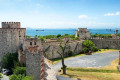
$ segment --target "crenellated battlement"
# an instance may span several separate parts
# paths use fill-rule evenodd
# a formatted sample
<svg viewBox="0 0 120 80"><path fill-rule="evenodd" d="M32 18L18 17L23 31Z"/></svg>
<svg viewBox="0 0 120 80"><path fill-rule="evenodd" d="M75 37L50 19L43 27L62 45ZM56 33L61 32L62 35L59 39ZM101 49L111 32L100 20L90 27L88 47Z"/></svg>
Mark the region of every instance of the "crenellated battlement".
<svg viewBox="0 0 120 80"><path fill-rule="evenodd" d="M20 28L20 22L2 22L2 28Z"/></svg>
<svg viewBox="0 0 120 80"><path fill-rule="evenodd" d="M3 22L1 23L8 24L12 24L21 23L19 22Z"/></svg>

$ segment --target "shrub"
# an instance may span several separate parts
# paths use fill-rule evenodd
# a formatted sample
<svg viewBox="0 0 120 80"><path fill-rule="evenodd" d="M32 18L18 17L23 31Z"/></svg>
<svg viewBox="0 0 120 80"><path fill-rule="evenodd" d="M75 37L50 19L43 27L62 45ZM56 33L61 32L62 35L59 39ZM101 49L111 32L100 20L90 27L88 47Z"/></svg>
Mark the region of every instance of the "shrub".
<svg viewBox="0 0 120 80"><path fill-rule="evenodd" d="M26 75L26 67L17 67L13 70L15 75L20 75L18 74L25 75Z"/></svg>
<svg viewBox="0 0 120 80"><path fill-rule="evenodd" d="M3 57L1 61L2 67L7 69L12 70L13 67L14 69L14 63L19 63L18 58L18 54L16 53L8 53L4 56Z"/></svg>
<svg viewBox="0 0 120 80"><path fill-rule="evenodd" d="M84 53L88 53L89 51L89 49L85 47L82 49L83 54Z"/></svg>
<svg viewBox="0 0 120 80"><path fill-rule="evenodd" d="M16 74L12 75L9 77L9 80L22 80L25 76L20 74L18 75L14 75Z"/></svg>
<svg viewBox="0 0 120 80"><path fill-rule="evenodd" d="M83 46L89 48L93 47L91 46L95 46L95 45L91 40L86 40L83 42Z"/></svg>
<svg viewBox="0 0 120 80"><path fill-rule="evenodd" d="M31 36L26 35L27 38L31 38Z"/></svg>
<svg viewBox="0 0 120 80"><path fill-rule="evenodd" d="M3 78L2 73L0 73L0 78Z"/></svg>
<svg viewBox="0 0 120 80"><path fill-rule="evenodd" d="M44 35L46 36L41 36L46 39L57 38L57 36L55 35Z"/></svg>
<svg viewBox="0 0 120 80"><path fill-rule="evenodd" d="M38 38L43 42L45 42L45 39L42 37Z"/></svg>
<svg viewBox="0 0 120 80"><path fill-rule="evenodd" d="M58 42L62 42L62 39L58 38L60 39L57 39Z"/></svg>
<svg viewBox="0 0 120 80"><path fill-rule="evenodd" d="M109 49L109 47L105 47L104 49Z"/></svg>
<svg viewBox="0 0 120 80"><path fill-rule="evenodd" d="M29 76L25 76L20 74L18 75L13 74L15 75L11 75L9 78L9 80L33 80L33 78Z"/></svg>
<svg viewBox="0 0 120 80"><path fill-rule="evenodd" d="M33 77L27 76L22 79L23 80L33 80Z"/></svg>
<svg viewBox="0 0 120 80"><path fill-rule="evenodd" d="M72 38L72 40L78 40L80 38L78 37L74 37L76 38Z"/></svg>
<svg viewBox="0 0 120 80"><path fill-rule="evenodd" d="M68 55L69 57L73 55L73 53L70 49L68 52Z"/></svg>
<svg viewBox="0 0 120 80"><path fill-rule="evenodd" d="M98 51L98 48L94 46L92 46L91 49L91 51L95 52Z"/></svg>
<svg viewBox="0 0 120 80"><path fill-rule="evenodd" d="M95 37L106 38L112 38L111 34L94 34L90 36Z"/></svg>
<svg viewBox="0 0 120 80"><path fill-rule="evenodd" d="M86 53L90 51L94 52L99 50L97 49L99 48L95 47L95 44L90 40L86 40L83 42L83 45L84 49L83 47L82 52Z"/></svg>

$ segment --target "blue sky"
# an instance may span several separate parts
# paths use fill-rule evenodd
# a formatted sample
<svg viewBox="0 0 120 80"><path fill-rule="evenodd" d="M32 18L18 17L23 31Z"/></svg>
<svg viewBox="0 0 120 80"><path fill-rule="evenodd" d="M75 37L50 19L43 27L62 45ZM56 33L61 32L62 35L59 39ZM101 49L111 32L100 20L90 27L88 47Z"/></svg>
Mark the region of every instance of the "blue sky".
<svg viewBox="0 0 120 80"><path fill-rule="evenodd" d="M54 28L76 28L80 27L95 28L119 28L120 26L120 0L0 0L0 22L6 22L10 21L17 22L21 22L22 27L37 28L49 28L47 29Z"/></svg>

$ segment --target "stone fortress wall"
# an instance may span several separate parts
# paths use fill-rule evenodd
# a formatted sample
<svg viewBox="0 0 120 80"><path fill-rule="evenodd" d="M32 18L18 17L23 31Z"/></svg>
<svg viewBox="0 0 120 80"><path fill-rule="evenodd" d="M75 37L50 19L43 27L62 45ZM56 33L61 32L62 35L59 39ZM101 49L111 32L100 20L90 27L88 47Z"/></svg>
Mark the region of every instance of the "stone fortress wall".
<svg viewBox="0 0 120 80"><path fill-rule="evenodd" d="M59 45L60 45L60 42L51 42L47 43L43 43L43 48L48 50L45 52L45 56L49 59L58 58L61 56L57 53L57 51L62 52L62 51ZM68 54L68 51L72 51L74 55L75 54L79 54L82 50L82 44L84 40L80 40L82 41L71 41L68 43L65 51L66 55L64 56L68 56L67 52ZM62 43L62 45L63 45L63 44Z"/></svg>
<svg viewBox="0 0 120 80"><path fill-rule="evenodd" d="M107 48L112 49L120 49L120 39L105 39L101 38L99 39L90 39L99 49L103 49Z"/></svg>
<svg viewBox="0 0 120 80"><path fill-rule="evenodd" d="M20 28L20 22L2 22L2 28L0 28L0 61L1 63L1 58L7 53L13 53L17 52L19 47L21 46L19 45L23 45L23 42L26 37L26 29L24 28Z"/></svg>

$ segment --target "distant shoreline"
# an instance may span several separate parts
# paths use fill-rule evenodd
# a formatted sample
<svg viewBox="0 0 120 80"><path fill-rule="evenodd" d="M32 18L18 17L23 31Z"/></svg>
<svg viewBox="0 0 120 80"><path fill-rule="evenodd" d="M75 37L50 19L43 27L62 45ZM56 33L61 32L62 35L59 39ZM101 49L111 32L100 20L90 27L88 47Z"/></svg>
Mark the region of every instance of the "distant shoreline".
<svg viewBox="0 0 120 80"><path fill-rule="evenodd" d="M26 34L30 36L41 35L41 36L48 35L54 35L61 34L62 35L67 34L74 35L76 30L78 29L27 29L26 31L27 33ZM115 32L115 29L110 29L112 30L107 29L109 30L103 29L87 29L89 30L91 34L96 34L94 33L101 34L115 34L114 30ZM118 29L119 31L120 34L120 29ZM38 31L35 30L40 30Z"/></svg>

